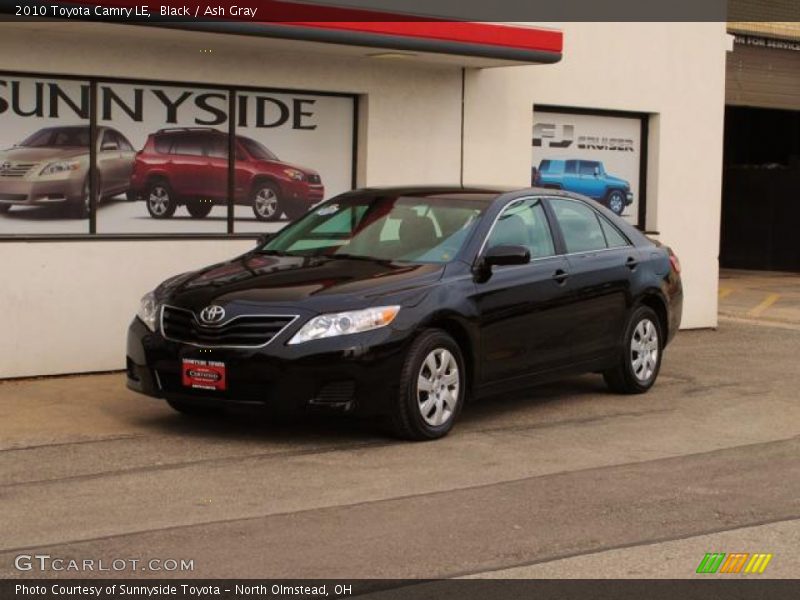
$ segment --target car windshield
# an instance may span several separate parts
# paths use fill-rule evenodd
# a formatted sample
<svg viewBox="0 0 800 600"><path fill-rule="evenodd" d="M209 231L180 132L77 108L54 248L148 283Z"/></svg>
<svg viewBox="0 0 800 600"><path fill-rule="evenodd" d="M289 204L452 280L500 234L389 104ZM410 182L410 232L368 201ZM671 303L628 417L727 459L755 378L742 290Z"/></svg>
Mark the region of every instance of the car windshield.
<svg viewBox="0 0 800 600"><path fill-rule="evenodd" d="M258 160L272 160L274 161L279 160L278 157L263 145L257 141L244 137L238 137L240 143L251 157Z"/></svg>
<svg viewBox="0 0 800 600"><path fill-rule="evenodd" d="M19 145L25 147L88 147L89 143L89 127L60 127L58 128L47 128L38 131L22 141Z"/></svg>
<svg viewBox="0 0 800 600"><path fill-rule="evenodd" d="M451 261L461 249L494 195L486 193L460 193L424 196L362 196L332 200L318 207L299 220L285 228L262 247L261 252L285 255L359 258L420 263L445 263Z"/></svg>

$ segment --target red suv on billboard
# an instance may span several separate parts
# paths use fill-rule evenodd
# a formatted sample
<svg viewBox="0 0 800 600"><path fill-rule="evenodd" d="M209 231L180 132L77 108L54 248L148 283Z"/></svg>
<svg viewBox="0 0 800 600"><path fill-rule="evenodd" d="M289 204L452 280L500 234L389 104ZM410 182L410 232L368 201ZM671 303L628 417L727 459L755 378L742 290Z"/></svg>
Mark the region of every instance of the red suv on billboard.
<svg viewBox="0 0 800 600"><path fill-rule="evenodd" d="M146 202L149 213L154 219L171 218L179 205L185 205L191 216L197 218L207 217L214 205L225 205L228 189L228 135L212 128L173 128L160 130L150 135L144 147L136 156L131 182L131 190ZM319 174L311 169L285 163L262 144L248 137L236 136L235 185L234 202L241 205L251 205L257 220L277 221L283 213L293 221L323 199L324 189Z"/></svg>

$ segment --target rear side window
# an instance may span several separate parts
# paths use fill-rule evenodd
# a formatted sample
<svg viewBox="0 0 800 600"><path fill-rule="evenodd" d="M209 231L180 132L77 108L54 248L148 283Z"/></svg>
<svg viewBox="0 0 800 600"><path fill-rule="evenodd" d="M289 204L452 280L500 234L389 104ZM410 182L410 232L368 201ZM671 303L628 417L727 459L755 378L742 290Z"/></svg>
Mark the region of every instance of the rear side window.
<svg viewBox="0 0 800 600"><path fill-rule="evenodd" d="M204 138L196 135L182 135L177 138L171 149L171 153L174 154L196 156L201 156L204 154L203 149L204 143L203 145Z"/></svg>
<svg viewBox="0 0 800 600"><path fill-rule="evenodd" d="M604 233L608 247L611 248L621 247L630 245L629 240L622 235L617 228L613 225L604 217L600 215L597 215Z"/></svg>
<svg viewBox="0 0 800 600"><path fill-rule="evenodd" d="M557 198L552 198L550 202L562 232L568 253L586 252L604 249L607 247L604 233L595 211L581 202Z"/></svg>
<svg viewBox="0 0 800 600"><path fill-rule="evenodd" d="M171 148L174 141L174 136L168 135L160 135L156 137L154 143L156 152L163 154L168 154Z"/></svg>
<svg viewBox="0 0 800 600"><path fill-rule="evenodd" d="M208 150L208 154L210 157L221 158L227 158L228 154L228 140L227 136L220 135L218 136L212 136L207 145Z"/></svg>

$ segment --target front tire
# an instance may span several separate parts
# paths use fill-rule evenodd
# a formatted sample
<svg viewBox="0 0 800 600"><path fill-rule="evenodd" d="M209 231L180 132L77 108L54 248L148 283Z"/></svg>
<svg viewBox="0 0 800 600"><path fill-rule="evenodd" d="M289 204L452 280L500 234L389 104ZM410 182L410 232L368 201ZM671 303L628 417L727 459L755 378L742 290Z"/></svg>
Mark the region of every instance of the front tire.
<svg viewBox="0 0 800 600"><path fill-rule="evenodd" d="M607 196L607 207L613 212L618 215L622 215L626 204L625 203L626 198L624 193L620 190L611 190Z"/></svg>
<svg viewBox="0 0 800 600"><path fill-rule="evenodd" d="M195 200L193 201L187 202L186 207L191 217L196 218L205 218L211 211L213 207L213 203L210 201L205 201Z"/></svg>
<svg viewBox="0 0 800 600"><path fill-rule="evenodd" d="M398 394L391 418L394 433L399 437L412 440L431 440L443 437L451 430L464 402L467 377L464 360L459 346L446 332L437 329L425 330L411 345L401 372Z"/></svg>
<svg viewBox="0 0 800 600"><path fill-rule="evenodd" d="M87 177L84 181L82 188L81 196L77 198L72 199L68 208L69 215L76 219L85 219L89 218L91 207L91 201L89 183L89 178ZM98 177L98 191L100 188L100 182Z"/></svg>
<svg viewBox="0 0 800 600"><path fill-rule="evenodd" d="M170 186L165 180L158 179L150 183L145 196L148 210L151 217L157 219L162 219L171 218L174 214L178 205Z"/></svg>
<svg viewBox="0 0 800 600"><path fill-rule="evenodd" d="M279 220L283 211L279 188L274 183L268 182L260 182L255 185L251 195L251 199L253 211L257 219L261 221L275 221Z"/></svg>
<svg viewBox="0 0 800 600"><path fill-rule="evenodd" d="M634 310L629 319L625 331L619 364L615 368L605 371L603 375L608 387L615 392L625 394L638 394L646 392L653 386L659 374L663 353L663 334L657 314L650 307L640 306Z"/></svg>

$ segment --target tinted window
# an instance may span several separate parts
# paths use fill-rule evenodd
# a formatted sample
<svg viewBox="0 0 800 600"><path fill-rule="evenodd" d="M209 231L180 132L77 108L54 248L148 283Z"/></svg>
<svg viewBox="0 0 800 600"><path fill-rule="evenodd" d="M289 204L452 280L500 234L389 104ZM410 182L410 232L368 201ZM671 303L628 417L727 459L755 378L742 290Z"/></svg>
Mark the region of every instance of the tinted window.
<svg viewBox="0 0 800 600"><path fill-rule="evenodd" d="M577 162L579 161L572 160L568 160L565 164L565 173L570 174L576 174L577 170Z"/></svg>
<svg viewBox="0 0 800 600"><path fill-rule="evenodd" d="M116 132L119 146L122 151L134 151L133 147L127 139L120 133Z"/></svg>
<svg viewBox="0 0 800 600"><path fill-rule="evenodd" d="M562 232L568 253L592 251L606 248L606 241L595 211L581 202L554 198L550 202Z"/></svg>
<svg viewBox="0 0 800 600"><path fill-rule="evenodd" d="M200 156L204 155L203 148L203 142L207 140L206 136L190 135L182 135L177 137L172 147L171 152L173 154Z"/></svg>
<svg viewBox="0 0 800 600"><path fill-rule="evenodd" d="M227 136L212 136L208 143L207 147L208 155L217 158L227 158L228 154L228 140Z"/></svg>
<svg viewBox="0 0 800 600"><path fill-rule="evenodd" d="M101 144L101 149L108 151L113 151L119 149L118 137L113 131L107 130L103 133L103 138Z"/></svg>
<svg viewBox="0 0 800 600"><path fill-rule="evenodd" d="M253 159L260 160L278 160L277 156L263 145L256 141L245 137L238 137L239 142Z"/></svg>
<svg viewBox="0 0 800 600"><path fill-rule="evenodd" d="M157 153L165 154L169 153L175 139L175 136L169 135L160 135L155 138L155 149Z"/></svg>
<svg viewBox="0 0 800 600"><path fill-rule="evenodd" d="M25 147L80 147L89 145L89 127L60 127L58 128L48 128L40 130L30 136L18 145Z"/></svg>
<svg viewBox="0 0 800 600"><path fill-rule="evenodd" d="M615 226L610 223L607 219L599 215L598 215L606 240L608 247L612 248L626 246L630 245L630 242L619 232Z"/></svg>
<svg viewBox="0 0 800 600"><path fill-rule="evenodd" d="M594 175L595 170L598 166L598 163L589 161L580 161L580 175Z"/></svg>
<svg viewBox="0 0 800 600"><path fill-rule="evenodd" d="M267 243L263 250L293 255L336 256L344 255L423 263L443 263L452 260L468 238L489 200L474 198L392 196L360 197L328 202L286 227Z"/></svg>
<svg viewBox="0 0 800 600"><path fill-rule="evenodd" d="M551 232L544 211L541 200L537 199L526 199L517 201L505 209L496 222L487 242L488 248L500 245L521 245L526 247L530 250L531 258L550 256L554 255L555 251Z"/></svg>

